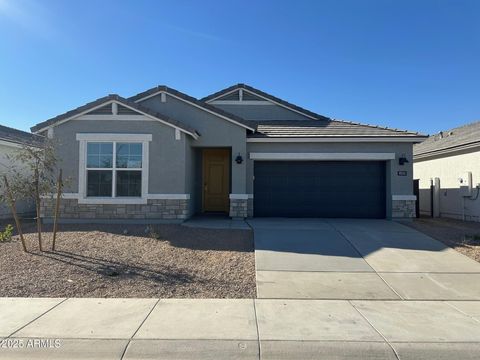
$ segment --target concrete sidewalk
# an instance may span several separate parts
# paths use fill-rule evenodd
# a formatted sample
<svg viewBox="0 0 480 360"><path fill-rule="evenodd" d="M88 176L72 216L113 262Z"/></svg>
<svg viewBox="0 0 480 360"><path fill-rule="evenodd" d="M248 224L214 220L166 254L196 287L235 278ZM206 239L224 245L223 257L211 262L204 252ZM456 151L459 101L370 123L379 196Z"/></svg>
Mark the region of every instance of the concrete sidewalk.
<svg viewBox="0 0 480 360"><path fill-rule="evenodd" d="M480 301L357 301L333 300L209 299L50 299L0 298L0 359L277 359L453 359L477 359L480 352Z"/></svg>

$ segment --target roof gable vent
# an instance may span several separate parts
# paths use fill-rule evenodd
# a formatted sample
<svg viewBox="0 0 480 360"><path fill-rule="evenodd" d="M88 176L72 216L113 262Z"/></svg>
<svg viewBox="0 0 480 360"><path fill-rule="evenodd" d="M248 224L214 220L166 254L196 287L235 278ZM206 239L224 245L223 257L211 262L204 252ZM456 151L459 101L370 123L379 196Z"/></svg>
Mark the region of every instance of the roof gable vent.
<svg viewBox="0 0 480 360"><path fill-rule="evenodd" d="M88 113L88 114L95 115L111 115L112 113L112 106L111 104L107 104L107 105L100 107L89 112Z"/></svg>
<svg viewBox="0 0 480 360"><path fill-rule="evenodd" d="M265 101L264 99L251 93L247 91L243 91L243 101Z"/></svg>
<svg viewBox="0 0 480 360"><path fill-rule="evenodd" d="M234 91L236 92L233 92L217 99L215 100L226 101L240 101L239 91Z"/></svg>

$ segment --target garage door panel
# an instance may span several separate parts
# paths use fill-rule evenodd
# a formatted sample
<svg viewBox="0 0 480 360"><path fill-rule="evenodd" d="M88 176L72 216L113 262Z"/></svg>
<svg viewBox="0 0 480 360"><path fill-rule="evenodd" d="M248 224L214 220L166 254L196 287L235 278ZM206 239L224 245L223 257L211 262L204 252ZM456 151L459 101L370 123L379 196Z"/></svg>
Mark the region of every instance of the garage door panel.
<svg viewBox="0 0 480 360"><path fill-rule="evenodd" d="M381 162L330 162L308 161L303 162L281 161L255 162L254 169L255 176L254 189L254 216L308 217L337 217L360 218L385 218L385 164Z"/></svg>

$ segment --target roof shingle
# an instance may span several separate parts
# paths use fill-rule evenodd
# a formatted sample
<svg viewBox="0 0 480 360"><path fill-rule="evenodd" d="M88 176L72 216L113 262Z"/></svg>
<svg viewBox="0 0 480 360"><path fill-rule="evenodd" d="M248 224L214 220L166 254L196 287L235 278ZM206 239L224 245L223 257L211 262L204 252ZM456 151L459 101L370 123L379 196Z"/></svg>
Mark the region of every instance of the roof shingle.
<svg viewBox="0 0 480 360"><path fill-rule="evenodd" d="M436 134L431 136L423 142L414 146L414 156L418 156L430 154L435 154L436 152L440 152L457 149L474 145L480 145L480 121L479 121L469 124Z"/></svg>
<svg viewBox="0 0 480 360"><path fill-rule="evenodd" d="M249 137L263 138L276 137L299 137L303 138L316 137L340 136L347 137L383 137L404 137L421 138L425 137L414 132L404 131L343 121L333 120L306 120L302 121L294 120L283 120L279 121L262 121L250 122L256 126L256 132Z"/></svg>
<svg viewBox="0 0 480 360"><path fill-rule="evenodd" d="M184 130L189 133L198 135L197 131L193 128L175 119L155 111L153 111L148 108L115 94L110 94L110 95L103 97L88 103L77 108L40 123L31 128L31 132L37 132L47 127L56 123L87 111L109 101L115 101L121 104L125 105L164 121L179 128Z"/></svg>
<svg viewBox="0 0 480 360"><path fill-rule="evenodd" d="M238 89L245 89L249 91L257 94L272 101L299 112L311 117L318 119L329 120L330 118L318 114L294 104L288 102L284 100L267 93L248 85L241 83L229 87L207 96L201 99L202 102L207 102L231 91Z"/></svg>
<svg viewBox="0 0 480 360"><path fill-rule="evenodd" d="M43 138L41 136L26 132L16 129L0 125L0 140L1 140L18 144L34 144L42 141Z"/></svg>
<svg viewBox="0 0 480 360"><path fill-rule="evenodd" d="M226 117L248 127L251 127L246 120L236 115L235 115L204 102L177 90L164 85L160 85L150 89L133 96L128 99L134 102L154 94L162 91L174 95L178 97L194 104L200 107L215 113L222 116Z"/></svg>

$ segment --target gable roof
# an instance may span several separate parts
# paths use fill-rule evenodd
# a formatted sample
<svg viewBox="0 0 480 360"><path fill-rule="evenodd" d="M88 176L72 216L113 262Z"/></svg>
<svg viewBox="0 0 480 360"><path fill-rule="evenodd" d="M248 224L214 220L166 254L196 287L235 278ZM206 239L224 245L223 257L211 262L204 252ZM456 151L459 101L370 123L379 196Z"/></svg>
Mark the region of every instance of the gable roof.
<svg viewBox="0 0 480 360"><path fill-rule="evenodd" d="M438 134L433 135L420 144L414 146L414 157L426 157L451 152L453 151L466 149L480 146L480 121L478 121L473 123L441 132Z"/></svg>
<svg viewBox="0 0 480 360"><path fill-rule="evenodd" d="M103 97L88 103L77 108L40 123L31 128L31 132L39 132L56 125L82 115L102 106L110 103L115 102L140 113L153 118L159 121L176 128L196 138L199 136L198 132L193 128L179 121L158 112L153 111L145 107L124 98L116 94L110 94L110 95Z"/></svg>
<svg viewBox="0 0 480 360"><path fill-rule="evenodd" d="M9 127L0 125L0 141L3 141L19 145L24 145L26 144L33 145L42 141L42 137L41 136L30 133Z"/></svg>
<svg viewBox="0 0 480 360"><path fill-rule="evenodd" d="M177 90L164 85L160 85L140 93L129 98L129 100L136 103L138 102L157 95L158 94L164 92L179 99L191 104L204 110L208 112L212 113L225 119L238 124L252 131L255 129L251 128L247 121L240 117L223 110L199 100L193 97L181 92Z"/></svg>
<svg viewBox="0 0 480 360"><path fill-rule="evenodd" d="M252 122L256 127L256 132L249 138L303 138L346 137L369 137L376 138L380 137L397 138L408 138L419 141L426 137L414 132L400 130L377 126L368 125L351 122L335 120L278 120L276 121L264 121Z"/></svg>
<svg viewBox="0 0 480 360"><path fill-rule="evenodd" d="M318 114L306 109L288 102L284 100L267 93L248 85L241 83L239 83L234 85L207 96L200 100L207 103L212 101L227 94L237 90L242 89L246 90L267 100L281 106L299 113L313 119L317 119L330 120L328 117Z"/></svg>

